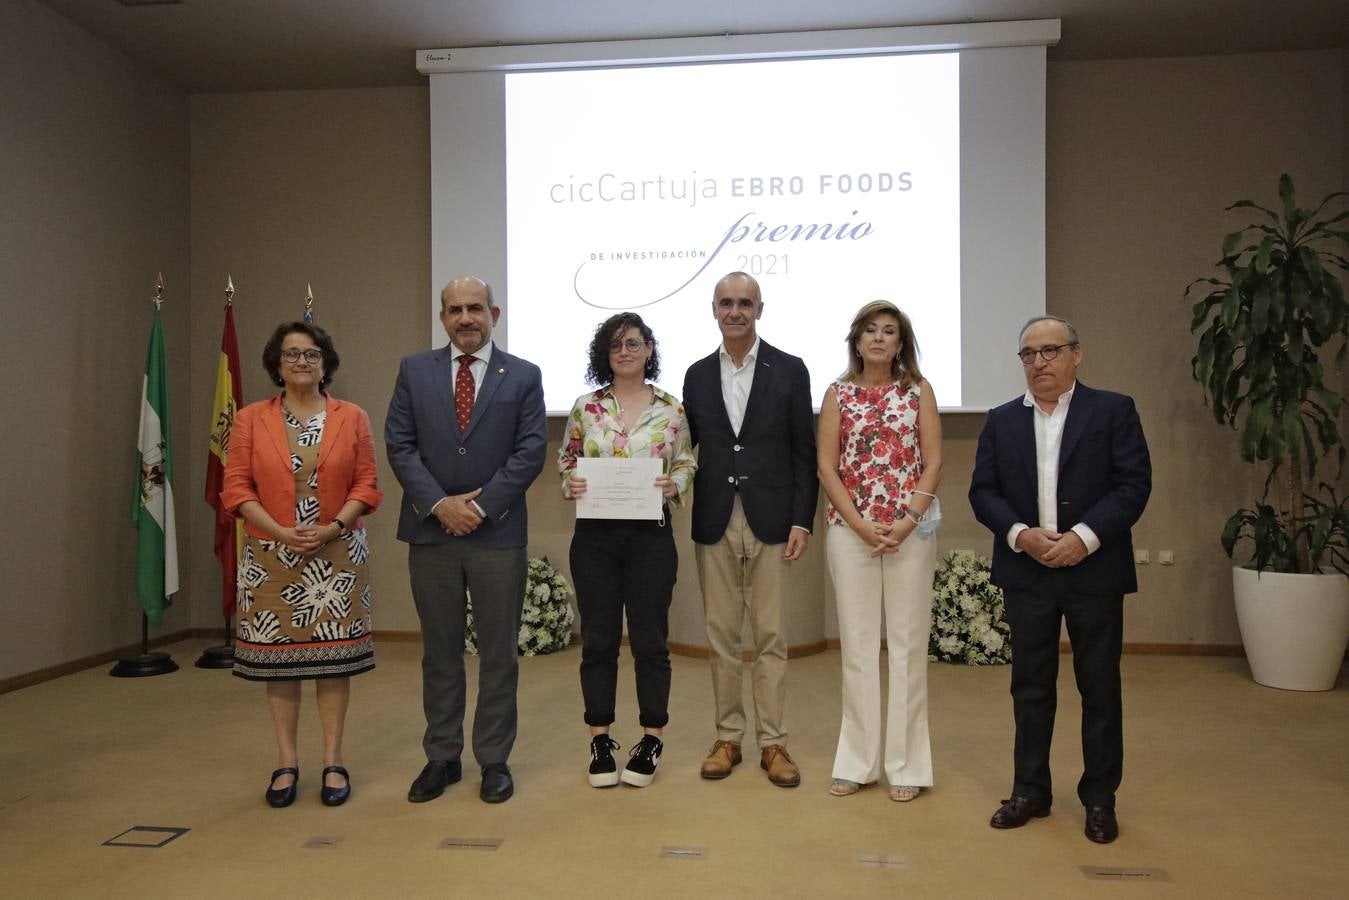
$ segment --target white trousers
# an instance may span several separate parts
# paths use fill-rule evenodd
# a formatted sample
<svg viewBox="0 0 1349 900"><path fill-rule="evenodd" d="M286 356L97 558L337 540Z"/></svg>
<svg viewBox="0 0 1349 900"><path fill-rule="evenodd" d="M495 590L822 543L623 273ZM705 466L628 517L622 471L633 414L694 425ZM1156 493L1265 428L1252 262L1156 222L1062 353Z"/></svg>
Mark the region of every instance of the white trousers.
<svg viewBox="0 0 1349 900"><path fill-rule="evenodd" d="M891 786L930 787L933 780L927 710L927 659L933 579L936 562L936 538L911 534L894 554L871 558L871 549L845 525L830 525L827 538L827 560L835 590L842 660L842 721L832 777L864 784L878 781L882 770ZM885 620L889 670L888 707L883 721L880 678L880 652L882 612Z"/></svg>

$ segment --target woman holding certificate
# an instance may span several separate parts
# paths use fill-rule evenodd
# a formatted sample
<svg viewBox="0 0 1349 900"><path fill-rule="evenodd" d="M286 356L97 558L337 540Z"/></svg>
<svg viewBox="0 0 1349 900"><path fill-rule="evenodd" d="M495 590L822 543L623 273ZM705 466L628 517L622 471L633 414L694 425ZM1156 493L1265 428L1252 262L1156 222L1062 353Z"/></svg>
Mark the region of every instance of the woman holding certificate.
<svg viewBox="0 0 1349 900"><path fill-rule="evenodd" d="M650 382L660 373L657 345L650 328L635 313L619 313L600 324L590 345L587 381L599 388L577 398L570 414L558 460L564 497L581 501L569 555L582 631L581 687L591 739L590 785L605 788L623 782L641 788L651 783L663 749L661 734L667 723L671 673L667 644L668 614L678 561L667 507L681 505L696 471L683 407L678 400ZM612 754L620 746L608 734L615 717L618 659L626 612L642 735L621 774Z"/></svg>

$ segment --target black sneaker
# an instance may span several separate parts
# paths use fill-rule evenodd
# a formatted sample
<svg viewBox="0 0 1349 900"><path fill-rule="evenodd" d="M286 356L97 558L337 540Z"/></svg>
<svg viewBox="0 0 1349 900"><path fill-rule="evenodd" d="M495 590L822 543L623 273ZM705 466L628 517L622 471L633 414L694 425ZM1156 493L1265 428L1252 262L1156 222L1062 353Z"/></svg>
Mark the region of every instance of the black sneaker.
<svg viewBox="0 0 1349 900"><path fill-rule="evenodd" d="M652 782L663 748L663 743L657 736L645 733L639 743L634 746L630 752L630 758L622 772L621 779L624 783L638 787L648 786Z"/></svg>
<svg viewBox="0 0 1349 900"><path fill-rule="evenodd" d="M594 735L591 742L592 761L589 768L588 779L591 786L598 788L616 786L619 782L620 778L617 766L612 753L621 746L606 733Z"/></svg>

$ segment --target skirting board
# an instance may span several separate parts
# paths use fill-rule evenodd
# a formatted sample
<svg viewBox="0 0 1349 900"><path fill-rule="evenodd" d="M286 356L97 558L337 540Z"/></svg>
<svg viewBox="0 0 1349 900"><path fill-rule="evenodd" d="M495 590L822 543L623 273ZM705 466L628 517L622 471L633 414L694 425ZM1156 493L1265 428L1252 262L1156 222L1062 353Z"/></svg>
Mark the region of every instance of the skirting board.
<svg viewBox="0 0 1349 900"><path fill-rule="evenodd" d="M1123 654L1142 655L1216 656L1244 656L1243 645L1206 644L1138 643L1125 642L1122 647ZM1071 653L1071 644L1065 641L1060 643L1060 653ZM829 649L838 649L840 645L839 639L829 639L827 642ZM884 650L887 644L883 638L881 645ZM1345 658L1349 661L1349 651Z"/></svg>
<svg viewBox="0 0 1349 900"><path fill-rule="evenodd" d="M37 684L90 668L110 663L122 658L137 655L142 645L138 642L104 652L0 680L0 694ZM156 648L191 638L220 636L221 630L217 629L185 629L156 637L149 641L150 648Z"/></svg>
<svg viewBox="0 0 1349 900"><path fill-rule="evenodd" d="M1204 644L1140 643L1126 642L1123 646L1123 653L1141 655L1223 656L1243 656L1244 652L1241 645ZM788 658L799 658L841 647L838 639L834 638L788 647ZM668 647L673 654L694 658L707 658L710 652L706 647L669 640ZM376 641L405 642L420 642L422 634L418 631L376 631L375 636ZM1059 649L1064 653L1071 652L1069 642L1062 642ZM743 657L747 662L753 658L751 651L743 651ZM573 632L573 643L579 643L579 634ZM628 643L625 635L623 643ZM880 645L885 649L885 641Z"/></svg>
<svg viewBox="0 0 1349 900"><path fill-rule="evenodd" d="M422 634L418 631L375 631L375 641L406 642L420 642ZM677 655L695 658L708 658L709 654L708 648L672 641L668 641L667 645L670 651ZM788 658L797 658L817 654L827 649L825 640L812 643L788 647ZM580 644L580 634L573 631L573 644ZM749 661L753 658L751 651L744 651L744 660ZM625 646L628 642L626 634L622 641Z"/></svg>
<svg viewBox="0 0 1349 900"><path fill-rule="evenodd" d="M137 643L0 680L0 694L37 684L90 668L110 663L125 656L133 655L141 646ZM1242 645L1154 643L1126 643L1122 646L1124 654L1147 655L1213 656L1243 656ZM220 628L195 628L182 630L159 636L150 641L150 647L156 648L188 639L220 639ZM798 658L813 655L828 649L839 649L837 638L788 647L788 658ZM377 641L400 642L421 642L420 631L379 631L374 634ZM704 647L671 641L668 645L671 652L681 656L706 659L710 652ZM1071 652L1069 643L1063 642L1060 646L1061 652ZM752 659L749 651L744 651L744 660ZM573 634L574 641L579 641L579 635Z"/></svg>

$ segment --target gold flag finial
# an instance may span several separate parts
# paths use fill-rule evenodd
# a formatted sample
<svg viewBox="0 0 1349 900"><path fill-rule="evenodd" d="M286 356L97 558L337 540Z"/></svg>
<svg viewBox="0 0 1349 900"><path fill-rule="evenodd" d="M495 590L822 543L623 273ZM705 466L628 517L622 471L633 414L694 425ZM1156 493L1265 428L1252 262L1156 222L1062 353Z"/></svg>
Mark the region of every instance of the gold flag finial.
<svg viewBox="0 0 1349 900"><path fill-rule="evenodd" d="M155 287L155 293L154 302L158 310L162 304L163 300L164 285L162 272L158 272Z"/></svg>
<svg viewBox="0 0 1349 900"><path fill-rule="evenodd" d="M306 287L306 299L304 307L304 313L303 320L308 323L313 323L313 308L314 298L311 285L307 282Z"/></svg>
<svg viewBox="0 0 1349 900"><path fill-rule="evenodd" d="M232 276L227 273L227 285L225 289L226 306L232 305L232 299L235 292L235 289L232 282Z"/></svg>

